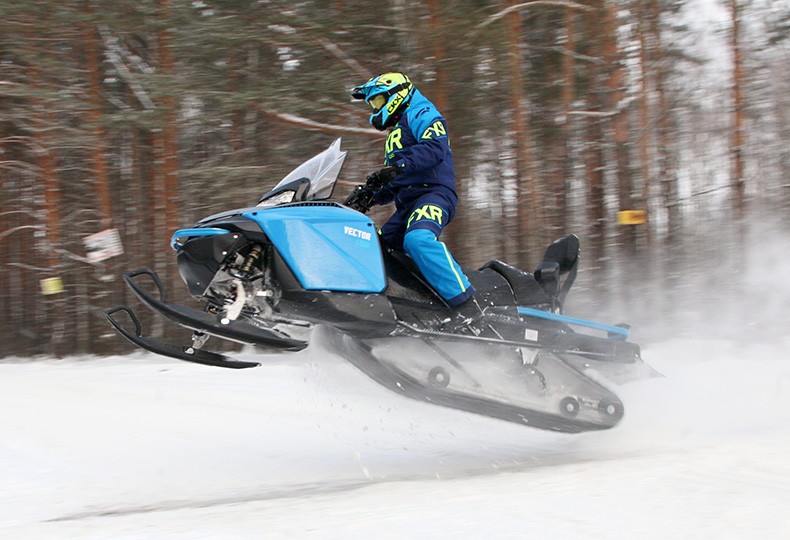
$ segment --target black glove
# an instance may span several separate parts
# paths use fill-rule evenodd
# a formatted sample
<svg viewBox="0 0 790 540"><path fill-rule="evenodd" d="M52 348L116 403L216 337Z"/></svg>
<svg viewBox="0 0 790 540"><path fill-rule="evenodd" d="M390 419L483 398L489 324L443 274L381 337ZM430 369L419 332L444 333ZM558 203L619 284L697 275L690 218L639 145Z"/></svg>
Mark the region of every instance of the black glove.
<svg viewBox="0 0 790 540"><path fill-rule="evenodd" d="M387 166L368 175L365 185L373 188L377 191L385 185L396 178L400 172L396 167L391 166Z"/></svg>
<svg viewBox="0 0 790 540"><path fill-rule="evenodd" d="M345 200L344 204L349 207L362 213L366 213L374 203L374 194L378 190L367 184L357 185Z"/></svg>
<svg viewBox="0 0 790 540"><path fill-rule="evenodd" d="M385 185L398 176L399 172L396 167L389 166L374 172L367 176L365 184L356 186L343 203L347 206L362 213L366 213L374 204L374 194L380 190Z"/></svg>

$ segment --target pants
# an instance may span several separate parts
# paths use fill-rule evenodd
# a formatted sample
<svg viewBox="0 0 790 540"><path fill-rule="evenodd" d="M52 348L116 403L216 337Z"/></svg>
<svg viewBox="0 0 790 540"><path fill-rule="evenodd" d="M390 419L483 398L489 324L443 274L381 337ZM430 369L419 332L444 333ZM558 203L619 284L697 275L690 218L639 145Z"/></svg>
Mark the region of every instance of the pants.
<svg viewBox="0 0 790 540"><path fill-rule="evenodd" d="M454 214L457 199L452 191L440 186L416 186L400 190L395 200L397 210L382 227L380 232L383 240L391 247L405 251L414 261L427 281L451 307L456 307L472 297L475 291L459 265L452 256L444 243L438 240L443 229L451 220Z"/></svg>

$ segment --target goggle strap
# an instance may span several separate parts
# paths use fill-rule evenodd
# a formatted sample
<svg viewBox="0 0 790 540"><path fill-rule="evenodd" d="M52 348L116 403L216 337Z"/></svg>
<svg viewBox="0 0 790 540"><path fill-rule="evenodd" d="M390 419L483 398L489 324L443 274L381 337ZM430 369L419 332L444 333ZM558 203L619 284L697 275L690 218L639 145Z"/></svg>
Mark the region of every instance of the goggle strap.
<svg viewBox="0 0 790 540"><path fill-rule="evenodd" d="M404 89L408 89L411 85L411 83L409 82L404 82L396 86L391 89L386 93L387 97L389 97L398 92Z"/></svg>
<svg viewBox="0 0 790 540"><path fill-rule="evenodd" d="M400 91L411 87L411 82L404 82L392 88L387 91L382 93L376 94L376 96L383 95L388 98ZM375 96L371 96L371 98L365 98L365 101L369 103L370 99ZM353 93L351 97L356 97Z"/></svg>

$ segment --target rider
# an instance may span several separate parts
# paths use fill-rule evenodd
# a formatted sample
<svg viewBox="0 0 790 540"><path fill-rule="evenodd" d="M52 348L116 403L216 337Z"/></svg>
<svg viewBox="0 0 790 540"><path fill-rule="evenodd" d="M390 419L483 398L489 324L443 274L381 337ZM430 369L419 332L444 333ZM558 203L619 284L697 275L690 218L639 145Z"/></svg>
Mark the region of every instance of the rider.
<svg viewBox="0 0 790 540"><path fill-rule="evenodd" d="M446 122L435 106L416 89L406 75L396 72L388 72L376 76L351 91L352 98L366 101L374 109L369 121L379 131L390 129L385 146L384 168L370 175L367 184L356 190L367 191L366 201L358 209L395 202L395 212L380 230L381 237L387 245L404 251L413 259L425 278L451 307L456 308L468 301L477 306L473 299L475 290L443 242L437 239L453 217L458 203L456 191L452 151L449 144Z"/></svg>

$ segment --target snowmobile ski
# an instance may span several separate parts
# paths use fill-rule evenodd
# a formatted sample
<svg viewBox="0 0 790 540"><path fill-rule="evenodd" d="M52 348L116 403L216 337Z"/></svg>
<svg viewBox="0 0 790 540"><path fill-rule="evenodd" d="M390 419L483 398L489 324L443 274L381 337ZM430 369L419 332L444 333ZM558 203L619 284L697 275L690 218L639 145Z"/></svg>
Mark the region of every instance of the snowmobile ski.
<svg viewBox="0 0 790 540"><path fill-rule="evenodd" d="M260 363L235 360L224 355L193 347L177 346L155 338L146 337L142 335L142 328L139 320L132 310L125 306L119 306L108 310L104 313L112 326L124 337L136 345L151 352L189 362L211 366L235 369L241 369L261 366ZM134 334L126 329L116 318L116 313L125 312L135 327Z"/></svg>
<svg viewBox="0 0 790 540"><path fill-rule="evenodd" d="M166 302L164 286L156 273L149 269L140 269L123 274L123 279L143 304L162 316L182 326L241 343L250 343L286 351L296 351L304 349L308 343L282 336L270 329L255 327L242 320L227 320L207 312ZM148 276L157 288L159 295L158 299L142 287L136 280L141 276Z"/></svg>

